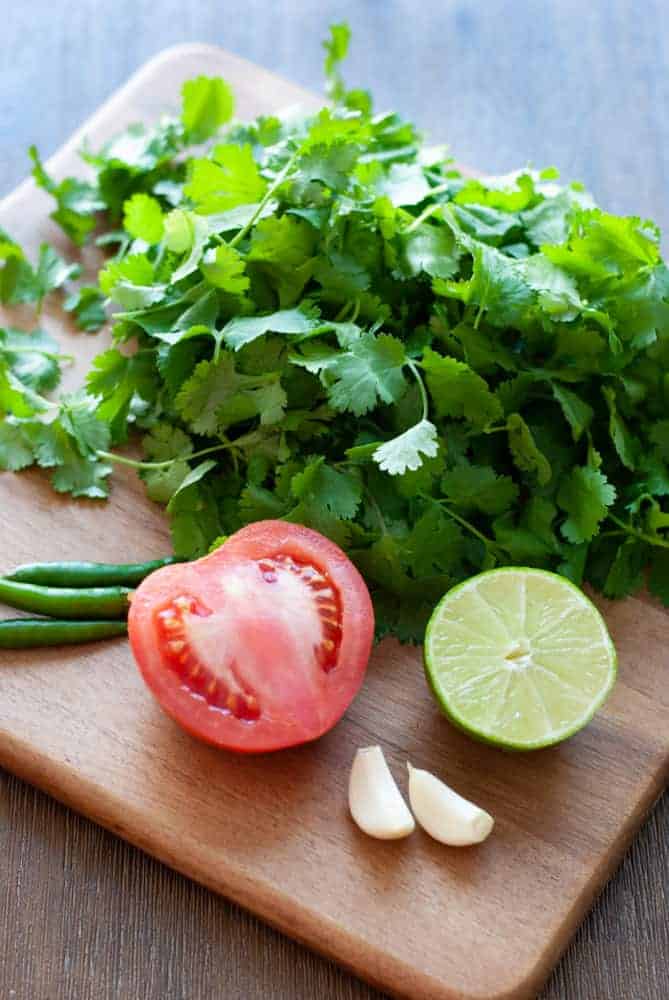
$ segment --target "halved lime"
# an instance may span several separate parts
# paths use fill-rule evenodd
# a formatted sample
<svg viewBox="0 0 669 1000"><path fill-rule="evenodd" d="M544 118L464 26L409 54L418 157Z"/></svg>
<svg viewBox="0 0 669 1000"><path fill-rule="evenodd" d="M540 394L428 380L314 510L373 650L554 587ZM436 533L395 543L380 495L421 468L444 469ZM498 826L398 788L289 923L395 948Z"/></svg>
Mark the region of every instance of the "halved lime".
<svg viewBox="0 0 669 1000"><path fill-rule="evenodd" d="M424 653L427 678L442 709L453 722L474 737L508 749L529 750L556 744L582 729L608 696L616 677L616 651L602 616L585 594L565 578L537 569L512 567L484 572L451 589L435 608L427 628Z"/></svg>

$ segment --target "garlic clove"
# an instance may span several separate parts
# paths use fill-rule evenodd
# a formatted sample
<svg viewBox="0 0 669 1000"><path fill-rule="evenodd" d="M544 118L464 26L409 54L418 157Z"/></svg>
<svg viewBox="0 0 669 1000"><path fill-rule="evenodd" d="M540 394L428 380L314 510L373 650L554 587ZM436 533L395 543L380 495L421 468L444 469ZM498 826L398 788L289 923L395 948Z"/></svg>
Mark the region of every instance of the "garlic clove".
<svg viewBox="0 0 669 1000"><path fill-rule="evenodd" d="M479 843L486 839L493 828L494 820L487 812L459 795L430 772L415 768L408 762L409 778L409 800L416 819L429 835L442 843L453 846L465 846Z"/></svg>
<svg viewBox="0 0 669 1000"><path fill-rule="evenodd" d="M381 839L398 839L408 836L415 828L415 822L391 774L380 746L374 746L358 749L353 762L349 782L349 808L354 821L364 832L373 837Z"/></svg>

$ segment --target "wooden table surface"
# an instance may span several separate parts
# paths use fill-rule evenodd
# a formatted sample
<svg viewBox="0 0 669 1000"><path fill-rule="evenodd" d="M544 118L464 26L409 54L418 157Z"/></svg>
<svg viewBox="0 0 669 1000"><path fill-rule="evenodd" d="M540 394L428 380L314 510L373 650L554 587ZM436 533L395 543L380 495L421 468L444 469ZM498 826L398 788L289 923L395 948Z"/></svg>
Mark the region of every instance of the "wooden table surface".
<svg viewBox="0 0 669 1000"><path fill-rule="evenodd" d="M584 180L602 204L616 211L652 216L666 229L669 224L669 13L665 0L646 0L642 7L631 0L459 0L361 0L355 1L249 0L241 7L226 0L79 0L75 3L35 0L29 5L9 5L4 13L0 66L0 197L9 191L26 173L25 147L34 140L47 155L149 56L176 41L213 41L314 89L320 87L320 40L329 21L346 16L355 30L348 79L373 85L380 107L392 106L417 120L435 139L448 140L460 160L497 174L525 162L558 165L566 176ZM249 915L191 883L11 777L0 773L0 999L5 1000L130 1000L380 1000L380 994L268 928ZM548 984L541 1000L662 1000L669 995L669 801L665 795Z"/></svg>

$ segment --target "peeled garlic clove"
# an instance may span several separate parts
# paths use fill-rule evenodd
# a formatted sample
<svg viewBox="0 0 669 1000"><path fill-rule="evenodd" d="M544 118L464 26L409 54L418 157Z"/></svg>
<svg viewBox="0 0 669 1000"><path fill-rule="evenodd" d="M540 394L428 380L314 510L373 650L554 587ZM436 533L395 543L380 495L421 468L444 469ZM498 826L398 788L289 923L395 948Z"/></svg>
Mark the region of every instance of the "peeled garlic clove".
<svg viewBox="0 0 669 1000"><path fill-rule="evenodd" d="M488 813L459 795L443 782L429 772L415 768L408 762L409 778L409 796L411 807L418 823L435 839L445 844L453 846L464 846L479 843L486 839L492 830L495 821Z"/></svg>
<svg viewBox="0 0 669 1000"><path fill-rule="evenodd" d="M349 808L354 821L364 832L373 837L381 839L398 839L408 836L415 828L415 822L389 770L380 746L373 746L357 750L353 763L349 781Z"/></svg>

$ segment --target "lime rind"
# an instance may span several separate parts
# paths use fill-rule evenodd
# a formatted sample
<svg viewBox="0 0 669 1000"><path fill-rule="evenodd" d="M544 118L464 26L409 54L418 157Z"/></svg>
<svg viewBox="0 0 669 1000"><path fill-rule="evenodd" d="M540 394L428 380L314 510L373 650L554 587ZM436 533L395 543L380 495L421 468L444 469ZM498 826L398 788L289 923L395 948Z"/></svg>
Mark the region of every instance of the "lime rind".
<svg viewBox="0 0 669 1000"><path fill-rule="evenodd" d="M449 590L434 610L426 631L424 658L427 680L441 709L455 725L478 740L507 749L520 750L538 749L558 744L583 728L603 704L616 681L617 653L600 612L580 589L569 580L547 571L522 567L506 567L479 574ZM464 596L467 614L461 620L452 614ZM529 631L531 651L523 645Z"/></svg>

